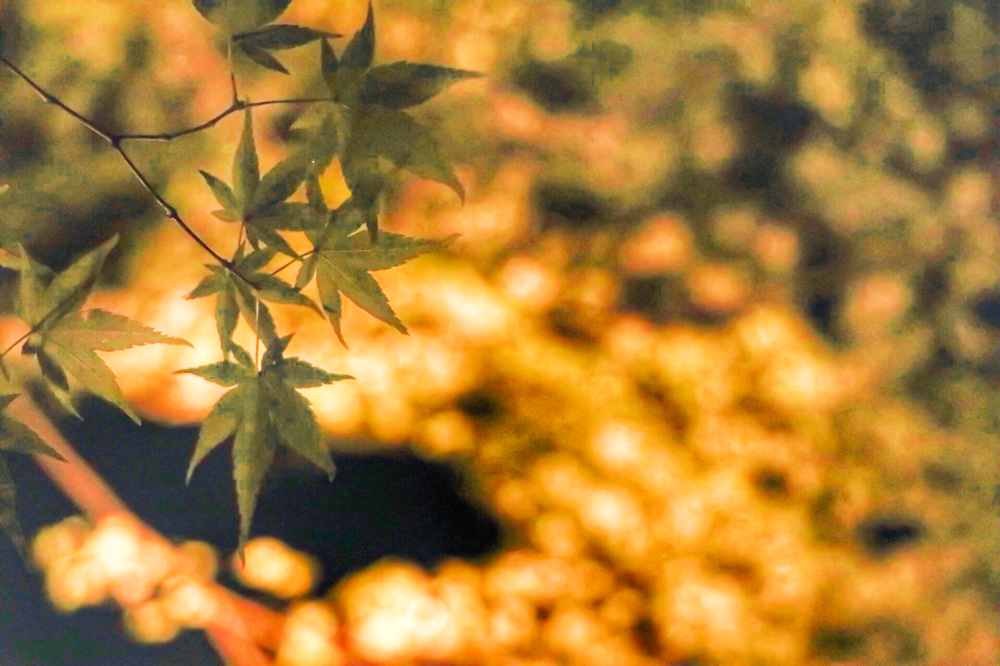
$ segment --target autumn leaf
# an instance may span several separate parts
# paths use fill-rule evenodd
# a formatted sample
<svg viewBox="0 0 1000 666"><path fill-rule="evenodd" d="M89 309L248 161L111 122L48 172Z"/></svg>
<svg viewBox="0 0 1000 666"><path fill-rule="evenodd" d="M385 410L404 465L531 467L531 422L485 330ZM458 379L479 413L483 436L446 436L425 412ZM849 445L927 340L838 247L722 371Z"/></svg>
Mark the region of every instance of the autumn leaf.
<svg viewBox="0 0 1000 666"><path fill-rule="evenodd" d="M383 175L375 171L374 166L382 159L400 168L405 168L422 177L440 182L452 188L464 202L465 193L452 168L442 155L438 144L429 131L404 112L375 108L369 113L356 115L342 159L344 177L352 193L367 190Z"/></svg>
<svg viewBox="0 0 1000 666"><path fill-rule="evenodd" d="M209 266L210 274L188 294L189 300L217 294L216 318L221 347L224 354L230 352L233 346L232 339L240 313L260 339L269 347L278 339L276 328L269 310L262 300L303 306L321 314L319 307L297 289L279 278L261 271L275 255L274 248L262 248L244 256L242 246L234 259L234 272L215 266Z"/></svg>
<svg viewBox="0 0 1000 666"><path fill-rule="evenodd" d="M374 7L369 2L368 11L365 23L352 38L335 67L334 83L330 86L328 74L327 80L331 93L340 101L352 107L356 104L366 70L371 66L374 57L375 45Z"/></svg>

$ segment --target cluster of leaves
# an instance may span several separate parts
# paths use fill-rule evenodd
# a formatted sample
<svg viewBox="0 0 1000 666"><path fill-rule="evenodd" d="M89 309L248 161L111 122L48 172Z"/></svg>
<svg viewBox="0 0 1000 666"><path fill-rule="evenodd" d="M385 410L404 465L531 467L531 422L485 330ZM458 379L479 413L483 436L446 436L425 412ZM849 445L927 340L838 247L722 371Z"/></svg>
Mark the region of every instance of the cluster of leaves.
<svg viewBox="0 0 1000 666"><path fill-rule="evenodd" d="M450 186L464 201L464 190L431 134L404 110L428 100L451 85L479 74L430 64L402 62L374 66L375 23L371 4L365 22L338 58L328 40L339 35L302 26L274 23L291 0L193 0L195 9L224 33L230 50L236 48L262 67L288 74L271 52L320 42L320 75L330 94L313 124L304 121L298 132L306 139L287 157L262 176L254 139L253 106L237 100L234 109L244 108L244 130L234 156L231 185L210 173L200 172L222 207L213 214L222 221L239 225L239 246L232 258L208 267L210 273L187 297L216 296L216 315L222 361L182 371L231 388L216 404L204 422L187 477L210 450L232 437L234 469L240 515L240 545L247 539L261 483L280 442L332 475L333 463L312 410L298 390L352 377L330 373L284 354L292 335L280 336L267 302L305 306L329 320L339 340L347 347L341 327L342 295L391 327L407 332L371 272L397 266L425 252L443 248L452 239L424 240L378 231L378 208L389 177L403 169ZM10 251L2 264L19 272L18 314L30 327L22 350L36 359L41 376L54 397L74 415L69 380L120 408L138 423L111 371L96 352L109 352L149 343L188 344L118 315L98 310L80 312L116 239L112 238L57 272L37 262L20 246ZM0 416L0 448L54 454L18 422ZM330 210L320 189L319 176L337 158L352 196L340 206ZM14 513L13 483L0 465L0 526L24 544ZM259 350L252 355L233 340L241 317L255 333ZM302 233L313 248L300 254L289 241L288 233ZM298 261L300 265L294 285L276 275ZM315 279L321 305L301 292ZM271 273L266 268L280 253L290 261ZM307 201L289 201L303 186Z"/></svg>
<svg viewBox="0 0 1000 666"><path fill-rule="evenodd" d="M84 312L80 310L94 286L105 260L118 240L114 237L85 253L58 274L34 259L21 247L3 257L3 266L19 272L17 314L30 328L21 351L37 360L41 377L52 394L71 413L76 414L69 392L70 377L83 388L117 406L138 423L139 419L126 402L111 370L96 352L118 351L141 345L159 343L191 346L187 341L166 335L123 316L96 309ZM0 417L0 449L62 458L26 427L9 417ZM0 525L23 551L24 539L16 518L14 486L6 466L0 459ZM6 407L17 394L9 393L0 398L0 406Z"/></svg>

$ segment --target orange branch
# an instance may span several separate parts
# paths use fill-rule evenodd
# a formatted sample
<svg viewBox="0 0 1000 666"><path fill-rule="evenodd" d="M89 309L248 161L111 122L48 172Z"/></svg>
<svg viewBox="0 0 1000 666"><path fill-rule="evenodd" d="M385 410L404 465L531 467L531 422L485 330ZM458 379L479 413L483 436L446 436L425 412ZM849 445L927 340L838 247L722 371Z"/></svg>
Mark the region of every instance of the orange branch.
<svg viewBox="0 0 1000 666"><path fill-rule="evenodd" d="M66 459L64 463L43 455L35 455L35 461L60 489L91 521L96 522L113 515L126 516L140 527L146 537L173 547L168 540L144 523L136 516L62 435L51 421L29 396L22 395L9 406L11 413L35 432L51 447ZM272 662L257 645L272 650L276 649L280 636L283 619L282 615L244 598L217 584L212 585L221 602L217 615L205 630L214 647L230 666L266 666Z"/></svg>

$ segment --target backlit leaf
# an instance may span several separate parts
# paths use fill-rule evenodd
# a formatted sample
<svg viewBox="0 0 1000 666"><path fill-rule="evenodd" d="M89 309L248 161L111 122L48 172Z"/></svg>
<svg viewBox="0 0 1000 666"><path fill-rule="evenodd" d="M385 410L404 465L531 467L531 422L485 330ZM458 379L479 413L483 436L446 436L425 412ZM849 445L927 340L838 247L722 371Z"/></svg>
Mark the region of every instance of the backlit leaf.
<svg viewBox="0 0 1000 666"><path fill-rule="evenodd" d="M272 341L262 359L262 368L258 373L248 352L235 345L230 349L241 365L224 362L187 370L213 381L224 378L227 383L235 380L237 387L223 396L203 423L188 475L213 448L233 434L233 472L236 485L240 518L240 548L247 539L264 476L273 459L278 444L283 443L332 475L334 467L329 451L324 445L321 432L309 402L294 389L297 384L315 386L347 378L343 375L333 375L294 358L284 359L283 354L291 339L290 335Z"/></svg>
<svg viewBox="0 0 1000 666"><path fill-rule="evenodd" d="M239 312L239 307L231 281L227 279L227 287L220 292L216 305L216 323L222 349L224 353L228 350L233 343L233 335L238 322Z"/></svg>
<svg viewBox="0 0 1000 666"><path fill-rule="evenodd" d="M274 258L276 251L272 248L265 248L253 252L240 260L236 263L236 267L242 274L249 274L257 272L265 266Z"/></svg>
<svg viewBox="0 0 1000 666"><path fill-rule="evenodd" d="M204 297L212 294L217 293L225 288L227 283L227 279L224 273L220 270L214 270L211 274L202 280L186 297L188 299L195 299Z"/></svg>
<svg viewBox="0 0 1000 666"><path fill-rule="evenodd" d="M100 245L78 257L64 270L56 274L45 290L42 299L42 312L41 319L45 320L45 328L51 328L64 316L76 310L86 299L93 287L106 258L117 242L119 236L115 235ZM39 321L29 322L36 326Z"/></svg>
<svg viewBox="0 0 1000 666"><path fill-rule="evenodd" d="M228 211L234 211L237 207L237 203L235 195L231 188L224 182L212 175L204 171L198 171L202 176L211 189L217 201L222 207Z"/></svg>
<svg viewBox="0 0 1000 666"><path fill-rule="evenodd" d="M233 434L243 413L243 400L242 389L238 387L224 394L216 404L205 419L200 430L195 450L192 456L186 476L186 483L189 483L194 470L207 455L217 446Z"/></svg>
<svg viewBox="0 0 1000 666"><path fill-rule="evenodd" d="M231 280L235 288L237 304L243 317L266 346L270 346L278 338L275 325L268 309L259 298L255 296L250 287L235 279Z"/></svg>
<svg viewBox="0 0 1000 666"><path fill-rule="evenodd" d="M362 27L352 38L341 57L340 67L344 69L357 69L364 70L371 66L374 55L375 46L374 15L372 3L370 1L365 23Z"/></svg>
<svg viewBox="0 0 1000 666"><path fill-rule="evenodd" d="M319 313L319 308L307 297L288 284L275 276L267 275L254 276L258 286L256 290L261 297L271 301L305 306Z"/></svg>
<svg viewBox="0 0 1000 666"><path fill-rule="evenodd" d="M251 202L260 179L260 169L253 136L253 125L251 109L247 108L245 112L245 120L240 142L234 158L233 177L235 196L242 213L245 211Z"/></svg>
<svg viewBox="0 0 1000 666"><path fill-rule="evenodd" d="M193 0L194 7L208 20L229 34L234 35L249 32L274 20L286 9L291 0Z"/></svg>
<svg viewBox="0 0 1000 666"><path fill-rule="evenodd" d="M247 231L267 245L269 248L296 259L300 258L299 254L295 251L285 238L273 229L266 226L248 222Z"/></svg>
<svg viewBox="0 0 1000 666"><path fill-rule="evenodd" d="M227 361L223 361L208 365L175 371L179 373L192 374L217 384L228 387L233 386L247 379L253 374L243 365Z"/></svg>
<svg viewBox="0 0 1000 666"><path fill-rule="evenodd" d="M320 215L308 204L301 202L284 202L260 210L254 213L252 220L253 225L258 228L265 227L278 230L301 231L321 227L325 219Z"/></svg>
<svg viewBox="0 0 1000 666"><path fill-rule="evenodd" d="M315 416L308 402L295 390L273 375L265 375L263 383L273 423L281 441L308 460L322 469L332 478L334 465L328 448L323 445L322 434Z"/></svg>
<svg viewBox="0 0 1000 666"><path fill-rule="evenodd" d="M100 310L92 310L81 316L72 316L62 319L57 328L48 332L48 339L71 345L76 345L98 351L118 351L141 345L159 343L193 347L190 343L184 340L166 335L124 316Z"/></svg>
<svg viewBox="0 0 1000 666"><path fill-rule="evenodd" d="M275 205L284 201L296 191L308 173L308 160L304 153L297 153L280 162L262 178L255 192L252 205L248 209L249 213Z"/></svg>
<svg viewBox="0 0 1000 666"><path fill-rule="evenodd" d="M440 182L451 187L464 201L464 190L449 163L442 157L437 142L427 130L403 111L377 110L363 116L359 116L352 127L350 140L344 153L343 162L344 175L353 195L358 188L364 188L371 180L373 159L382 158L401 168L405 168L422 177Z"/></svg>
<svg viewBox="0 0 1000 666"><path fill-rule="evenodd" d="M360 89L365 71L370 67L373 60L375 47L374 14L372 6L370 2L365 24L353 37L343 53L336 70L335 83L331 90L337 98L350 106L354 106Z"/></svg>
<svg viewBox="0 0 1000 666"><path fill-rule="evenodd" d="M268 26L252 33L247 33L236 36L235 40L239 43L247 43L259 49L281 50L298 47L322 39L340 37L335 33L327 32L296 25L282 24Z"/></svg>
<svg viewBox="0 0 1000 666"><path fill-rule="evenodd" d="M28 455L37 454L45 455L65 462L65 458L47 444L33 431L26 426L14 419L3 415L0 419L0 449L10 452L20 453Z"/></svg>
<svg viewBox="0 0 1000 666"><path fill-rule="evenodd" d="M241 384L243 408L241 419L236 431L233 447L234 474L240 518L239 545L241 551L248 537L253 516L265 473L272 461L276 450L277 444L267 410L259 377Z"/></svg>
<svg viewBox="0 0 1000 666"><path fill-rule="evenodd" d="M433 97L454 83L468 79L482 77L480 73L423 63L397 62L391 64L377 66L367 71L359 97L359 102L399 110L419 104Z"/></svg>
<svg viewBox="0 0 1000 666"><path fill-rule="evenodd" d="M335 53L333 49L327 41L324 39L321 43L321 72L331 96L336 94L336 75L339 64Z"/></svg>
<svg viewBox="0 0 1000 666"><path fill-rule="evenodd" d="M328 271L317 270L317 283L323 309L341 343L346 349L347 345L341 329L342 303L339 289L335 279Z"/></svg>
<svg viewBox="0 0 1000 666"><path fill-rule="evenodd" d="M291 73L284 67L280 61L267 51L257 47L250 43L239 42L239 47L240 51L257 64L267 69L287 75Z"/></svg>
<svg viewBox="0 0 1000 666"><path fill-rule="evenodd" d="M300 290L306 286L313 278L316 272L316 268L318 259L318 255L314 253L305 258L297 275L296 280L294 285L295 289Z"/></svg>
<svg viewBox="0 0 1000 666"><path fill-rule="evenodd" d="M352 375L333 374L294 357L283 359L276 369L290 385L296 388L312 388L347 379L354 379Z"/></svg>
<svg viewBox="0 0 1000 666"><path fill-rule="evenodd" d="M88 391L120 408L124 412L137 424L141 423L140 419L126 402L113 373L103 360L92 350L69 344L59 340L47 340L44 348L63 369L69 375L75 379Z"/></svg>
<svg viewBox="0 0 1000 666"><path fill-rule="evenodd" d="M27 251L22 246L20 259L21 263L19 282L19 310L21 318L29 324L35 324L46 314L44 300L45 287L51 279L51 271L31 258Z"/></svg>
<svg viewBox="0 0 1000 666"><path fill-rule="evenodd" d="M355 269L346 269L324 259L322 254L317 272L357 305L376 318L392 326L403 333L407 332L405 325L400 321L393 311L386 296L374 278L364 271Z"/></svg>

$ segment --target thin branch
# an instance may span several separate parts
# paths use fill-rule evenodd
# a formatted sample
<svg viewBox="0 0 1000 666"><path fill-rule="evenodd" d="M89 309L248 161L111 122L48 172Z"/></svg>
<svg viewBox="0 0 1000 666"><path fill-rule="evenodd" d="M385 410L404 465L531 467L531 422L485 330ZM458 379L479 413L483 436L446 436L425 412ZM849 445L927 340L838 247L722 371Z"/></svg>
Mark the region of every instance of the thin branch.
<svg viewBox="0 0 1000 666"><path fill-rule="evenodd" d="M172 133L146 134L122 134L117 136L119 141L133 140L138 141L142 140L147 141L160 141L164 142L208 129L215 126L220 121L236 111L240 110L245 107L241 102L237 101L228 108L207 121L198 125Z"/></svg>
<svg viewBox="0 0 1000 666"><path fill-rule="evenodd" d="M293 98L269 100L254 102L248 102L240 100L235 101L232 105L212 118L198 125L185 129L169 133L126 134L115 135L119 141L131 140L136 141L155 141L166 142L211 128L228 116L235 112L250 108L274 105L312 104L319 103L336 102L335 98L321 97L311 97L309 98Z"/></svg>
<svg viewBox="0 0 1000 666"><path fill-rule="evenodd" d="M232 262L226 259L213 250L199 235L184 222L175 208L165 200L137 167L118 142L114 141L112 146L128 166L130 170L139 181L160 205L166 215L181 227L191 238L224 267L230 270L234 270Z"/></svg>
<svg viewBox="0 0 1000 666"><path fill-rule="evenodd" d="M45 102L55 105L81 123L86 127L102 138L110 143L113 143L113 135L99 127L92 121L68 106L55 96L43 89L33 80L13 63L5 57L0 54L0 62L39 94Z"/></svg>
<svg viewBox="0 0 1000 666"><path fill-rule="evenodd" d="M47 102L55 105L109 143L122 159L139 182L154 198L164 211L165 215L181 227L183 231L216 260L221 265L251 286L257 286L236 270L232 262L226 259L213 250L180 216L175 207L168 203L138 168L121 146L122 141L131 138L151 138L157 135L137 135L117 134L101 129L95 122L68 106L57 97L44 89L29 76L4 56L0 55L0 63L12 72L34 90ZM173 135L161 135L174 138L210 127L238 109L254 106L283 103L298 103L305 100L274 100L249 104L237 100L230 108L203 124Z"/></svg>

